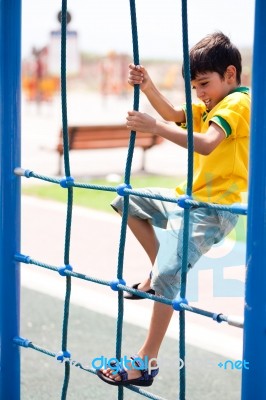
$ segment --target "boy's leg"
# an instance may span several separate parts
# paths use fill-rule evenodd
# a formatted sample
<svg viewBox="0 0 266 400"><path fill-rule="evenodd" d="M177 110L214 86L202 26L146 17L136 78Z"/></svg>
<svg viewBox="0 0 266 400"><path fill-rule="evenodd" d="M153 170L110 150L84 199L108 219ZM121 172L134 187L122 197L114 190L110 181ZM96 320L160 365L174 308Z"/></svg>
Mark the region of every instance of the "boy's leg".
<svg viewBox="0 0 266 400"><path fill-rule="evenodd" d="M154 264L158 251L159 247L159 243L155 234L153 227L148 220L144 220L130 216L128 218L128 225L130 229L139 242L142 246L147 254L150 260L152 265ZM150 289L150 285L151 279L147 278L142 282L138 285L138 289L145 291Z"/></svg>
<svg viewBox="0 0 266 400"><path fill-rule="evenodd" d="M164 337L173 314L173 307L159 302L154 302L152 315L148 332L146 339L143 345L140 349L138 353L142 359L146 354L149 359L158 357L159 350Z"/></svg>
<svg viewBox="0 0 266 400"><path fill-rule="evenodd" d="M156 362L161 344L165 335L173 313L173 309L171 306L158 302L154 302L152 315L148 333L146 339L144 343L138 352L138 356L142 359L146 356L150 360L155 359L151 362L151 366L155 366L158 364ZM141 372L136 369L128 369L128 379L135 379L141 377ZM109 368L102 371L102 373L112 379L117 380L121 379L119 375L112 373L112 369Z"/></svg>
<svg viewBox="0 0 266 400"><path fill-rule="evenodd" d="M141 245L148 256L153 267L159 248L159 242L155 233L154 226L159 228L166 229L169 215L176 206L174 203L167 203L149 198L149 199L139 196L131 195L129 201L128 226ZM147 193L162 195L169 197L174 197L174 191L163 188L144 188ZM121 216L123 207L123 199L119 196L112 201L111 205ZM147 291L150 289L151 281L150 276L136 287L140 290Z"/></svg>
<svg viewBox="0 0 266 400"><path fill-rule="evenodd" d="M201 239L205 239L199 241L203 244L200 250L203 254L215 243L219 242L233 227L238 219L233 214L226 212L216 212L212 210L195 210L192 215L191 222L194 221L192 233L193 238ZM148 333L145 341L138 352L139 357L143 359L146 355L150 361L152 359L157 359L160 347L173 313L172 307L158 302L154 302L152 316ZM132 369L128 370L128 379L135 379L141 376L140 371ZM113 374L111 369L102 370L102 373L112 379L119 380L121 379L119 375ZM192 248L192 244L190 242L190 257L195 260L200 258L200 254L195 254L197 247ZM165 270L161 272L161 277L166 277L164 286L166 289L169 284L168 278L170 271ZM172 290L176 290L178 288L173 286L174 281L171 285ZM156 360L154 360L152 366L156 366ZM176 268L177 264L171 263L172 266ZM177 240L181 246L183 241ZM137 225L137 230L141 227ZM137 238L140 232L137 232ZM163 249L163 244L160 249ZM136 228L134 225L132 229ZM203 229L205 225L207 228Z"/></svg>
<svg viewBox="0 0 266 400"><path fill-rule="evenodd" d="M130 229L139 242L142 246L150 259L153 266L158 252L159 247L159 243L157 238L153 227L148 220L136 218L129 216L128 219L128 225Z"/></svg>

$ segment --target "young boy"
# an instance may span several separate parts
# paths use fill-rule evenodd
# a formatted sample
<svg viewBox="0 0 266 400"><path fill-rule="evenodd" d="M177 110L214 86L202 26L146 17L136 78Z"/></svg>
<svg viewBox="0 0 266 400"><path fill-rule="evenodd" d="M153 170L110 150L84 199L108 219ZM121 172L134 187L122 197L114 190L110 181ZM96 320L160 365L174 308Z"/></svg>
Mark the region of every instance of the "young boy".
<svg viewBox="0 0 266 400"><path fill-rule="evenodd" d="M238 50L223 33L216 33L206 36L190 50L190 63L191 83L201 103L193 104L194 160L193 199L201 201L228 205L241 202L241 193L247 190L250 99L248 88L240 86L241 80L241 56ZM130 196L128 225L147 253L153 266L152 277L134 287L144 291L154 291L156 295L174 299L180 290L180 273L182 262L182 233L183 211L177 204L133 196ZM158 120L144 113L133 111L128 112L127 129L139 132L152 132L183 147L187 148L186 115L186 107L175 108L156 88L144 67L130 64L129 69L129 81L131 85L139 84L142 91L147 97L151 104L164 120L176 122L172 124ZM132 365L139 366L138 360L151 359L151 370L116 365L112 368L97 371L99 378L112 385L123 385L134 384L140 386L149 386L158 372L156 361L160 347L170 321L173 311L172 307L155 301L147 338L137 354L137 359L132 358ZM190 210L190 232L188 254L188 268L192 267L213 245L223 239L236 225L238 217L230 212L196 207ZM174 191L150 188L145 190L171 197L185 194L185 185L180 185ZM171 240L159 240L153 226L168 230ZM119 197L111 204L120 214L123 208L123 198Z"/></svg>

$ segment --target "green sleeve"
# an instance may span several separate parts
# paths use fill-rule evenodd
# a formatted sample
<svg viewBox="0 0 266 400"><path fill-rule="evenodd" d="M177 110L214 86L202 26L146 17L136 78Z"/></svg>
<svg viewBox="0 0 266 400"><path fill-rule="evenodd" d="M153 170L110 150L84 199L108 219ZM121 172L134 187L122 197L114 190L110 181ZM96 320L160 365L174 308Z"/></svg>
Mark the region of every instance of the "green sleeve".
<svg viewBox="0 0 266 400"><path fill-rule="evenodd" d="M211 118L211 121L215 122L216 124L222 128L225 133L225 134L227 138L231 135L232 131L231 126L229 124L223 117L219 116L213 116L215 117Z"/></svg>

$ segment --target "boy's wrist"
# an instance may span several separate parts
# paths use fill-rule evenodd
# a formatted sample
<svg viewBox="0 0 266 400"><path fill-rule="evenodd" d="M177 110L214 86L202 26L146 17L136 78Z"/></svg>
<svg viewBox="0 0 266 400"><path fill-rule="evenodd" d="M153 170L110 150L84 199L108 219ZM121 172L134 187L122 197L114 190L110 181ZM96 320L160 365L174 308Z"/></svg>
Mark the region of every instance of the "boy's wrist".
<svg viewBox="0 0 266 400"><path fill-rule="evenodd" d="M140 88L143 93L147 96L150 94L153 94L151 93L155 92L155 87L152 81L151 81L147 83L146 84L143 88L141 86Z"/></svg>
<svg viewBox="0 0 266 400"><path fill-rule="evenodd" d="M158 136L161 136L163 128L164 128L164 123L156 119L155 118L155 122L154 124L152 133Z"/></svg>

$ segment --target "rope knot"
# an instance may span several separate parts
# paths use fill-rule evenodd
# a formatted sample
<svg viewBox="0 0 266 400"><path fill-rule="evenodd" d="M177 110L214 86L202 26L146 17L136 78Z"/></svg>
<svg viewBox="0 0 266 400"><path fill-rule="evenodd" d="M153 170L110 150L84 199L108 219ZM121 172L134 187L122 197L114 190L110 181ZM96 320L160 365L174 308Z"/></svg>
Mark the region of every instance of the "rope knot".
<svg viewBox="0 0 266 400"><path fill-rule="evenodd" d="M177 298L172 301L172 305L174 309L174 310L178 311L182 311L183 310L182 305L183 304L189 305L188 304L188 300L186 298L182 298L181 297Z"/></svg>
<svg viewBox="0 0 266 400"><path fill-rule="evenodd" d="M65 362L70 361L71 355L71 353L69 351L65 350L66 351L61 351L56 354L55 356L57 361L59 361L61 363Z"/></svg>
<svg viewBox="0 0 266 400"><path fill-rule="evenodd" d="M70 176L66 176L68 177L61 179L59 183L61 184L59 185L63 188L67 188L73 186L74 182L74 178Z"/></svg>
<svg viewBox="0 0 266 400"><path fill-rule="evenodd" d="M58 268L58 273L62 276L67 276L66 271L72 271L73 269L71 265L65 265L63 266Z"/></svg>
<svg viewBox="0 0 266 400"><path fill-rule="evenodd" d="M116 189L117 193L119 194L117 195L123 196L127 195L127 192L126 194L125 189L132 189L132 186L129 184L124 183L119 185L118 185Z"/></svg>
<svg viewBox="0 0 266 400"><path fill-rule="evenodd" d="M182 195L178 198L177 202L180 207L184 209L187 209L191 208L191 205L187 203L187 200L192 200L192 197L187 195Z"/></svg>
<svg viewBox="0 0 266 400"><path fill-rule="evenodd" d="M111 289L115 291L119 291L120 289L118 287L119 284L126 286L126 281L125 283L124 279L117 279L112 281L111 280L110 285Z"/></svg>

